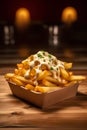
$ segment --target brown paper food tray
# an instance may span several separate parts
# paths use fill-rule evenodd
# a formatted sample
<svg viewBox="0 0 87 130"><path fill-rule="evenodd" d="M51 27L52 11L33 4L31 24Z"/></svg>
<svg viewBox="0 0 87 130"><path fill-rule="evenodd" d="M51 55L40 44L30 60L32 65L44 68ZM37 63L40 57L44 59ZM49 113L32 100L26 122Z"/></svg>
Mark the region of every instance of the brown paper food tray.
<svg viewBox="0 0 87 130"><path fill-rule="evenodd" d="M78 83L74 84L74 85L72 84L71 86L60 88L58 88L58 90L53 91L45 93L42 93L28 90L21 86L18 86L12 83L8 82L11 90L13 94L14 95L20 98L33 104L44 109L50 108L50 107L59 102L64 100L75 96L77 91L78 85Z"/></svg>

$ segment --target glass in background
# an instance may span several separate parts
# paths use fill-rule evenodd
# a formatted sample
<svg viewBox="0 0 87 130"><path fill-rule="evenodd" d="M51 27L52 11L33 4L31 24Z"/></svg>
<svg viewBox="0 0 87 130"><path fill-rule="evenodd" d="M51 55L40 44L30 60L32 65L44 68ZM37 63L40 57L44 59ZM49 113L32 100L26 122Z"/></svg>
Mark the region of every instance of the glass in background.
<svg viewBox="0 0 87 130"><path fill-rule="evenodd" d="M49 33L48 42L49 46L56 47L59 45L59 34L58 36L59 32L59 27L56 25L52 26L49 26L48 31L49 29Z"/></svg>
<svg viewBox="0 0 87 130"><path fill-rule="evenodd" d="M11 24L10 26L6 25L4 27L4 44L6 45L10 45L11 43L11 45L15 44L14 33L14 28Z"/></svg>

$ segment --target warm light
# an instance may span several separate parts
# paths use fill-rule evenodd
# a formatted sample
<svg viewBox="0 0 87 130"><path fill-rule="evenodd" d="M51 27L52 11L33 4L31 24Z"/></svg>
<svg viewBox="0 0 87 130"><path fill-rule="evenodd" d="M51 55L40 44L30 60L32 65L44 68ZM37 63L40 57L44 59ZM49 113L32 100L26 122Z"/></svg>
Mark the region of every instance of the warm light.
<svg viewBox="0 0 87 130"><path fill-rule="evenodd" d="M15 22L16 22L16 26L20 28L26 27L30 22L30 13L28 9L24 8L20 8L16 11Z"/></svg>
<svg viewBox="0 0 87 130"><path fill-rule="evenodd" d="M67 7L63 10L62 15L62 22L69 24L76 21L77 19L77 12L75 8L73 7Z"/></svg>

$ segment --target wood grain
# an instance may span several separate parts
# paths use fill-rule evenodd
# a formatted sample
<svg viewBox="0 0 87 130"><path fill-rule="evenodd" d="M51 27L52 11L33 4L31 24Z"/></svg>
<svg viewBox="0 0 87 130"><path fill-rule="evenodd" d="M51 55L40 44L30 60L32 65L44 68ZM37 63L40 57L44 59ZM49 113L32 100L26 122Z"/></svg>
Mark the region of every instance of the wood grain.
<svg viewBox="0 0 87 130"><path fill-rule="evenodd" d="M4 77L5 76L0 76L0 127L32 127L46 127L44 128L50 127L67 128L78 128L82 129L87 128L87 80L83 81L79 86L78 91L76 96L72 98L59 103L54 106L52 106L49 110L45 111L31 104L17 98L12 95L11 91L7 82Z"/></svg>

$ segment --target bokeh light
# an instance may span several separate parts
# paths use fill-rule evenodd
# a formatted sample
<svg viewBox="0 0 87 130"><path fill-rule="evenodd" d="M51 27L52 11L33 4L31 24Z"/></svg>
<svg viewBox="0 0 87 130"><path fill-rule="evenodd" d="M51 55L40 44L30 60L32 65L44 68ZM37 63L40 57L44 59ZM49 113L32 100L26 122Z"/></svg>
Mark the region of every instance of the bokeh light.
<svg viewBox="0 0 87 130"><path fill-rule="evenodd" d="M28 9L26 8L20 8L16 11L15 18L15 22L17 27L19 28L23 28L29 25L31 18L30 17L30 13Z"/></svg>
<svg viewBox="0 0 87 130"><path fill-rule="evenodd" d="M61 19L62 21L63 22L67 24L70 24L76 21L77 21L78 17L77 14L77 10L73 7L67 7L63 10Z"/></svg>

